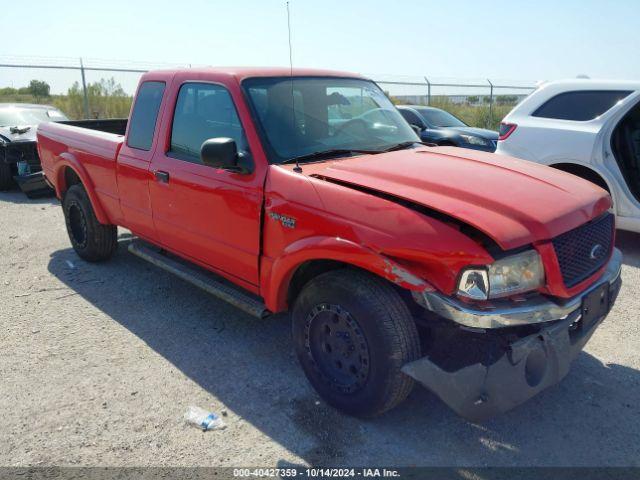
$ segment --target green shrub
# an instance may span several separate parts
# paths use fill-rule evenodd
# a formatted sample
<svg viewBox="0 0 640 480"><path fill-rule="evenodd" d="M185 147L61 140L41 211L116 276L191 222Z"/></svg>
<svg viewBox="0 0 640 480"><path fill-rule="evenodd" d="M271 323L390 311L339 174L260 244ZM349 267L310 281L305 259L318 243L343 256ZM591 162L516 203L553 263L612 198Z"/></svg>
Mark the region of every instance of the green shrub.
<svg viewBox="0 0 640 480"><path fill-rule="evenodd" d="M33 80L29 87L15 88L0 88L0 103L43 103L50 104L61 110L71 119L84 119L84 98L81 86L76 82L69 88L66 95L49 95L49 86L44 82ZM112 77L111 79L103 79L87 85L87 92L90 118L123 118L129 115L132 99Z"/></svg>

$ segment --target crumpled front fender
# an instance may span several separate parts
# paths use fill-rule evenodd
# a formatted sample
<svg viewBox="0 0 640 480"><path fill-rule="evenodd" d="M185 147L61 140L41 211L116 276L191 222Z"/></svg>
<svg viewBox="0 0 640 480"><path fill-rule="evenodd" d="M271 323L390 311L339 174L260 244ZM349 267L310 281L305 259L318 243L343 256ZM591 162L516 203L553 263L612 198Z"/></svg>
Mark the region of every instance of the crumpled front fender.
<svg viewBox="0 0 640 480"><path fill-rule="evenodd" d="M315 236L298 240L287 247L281 256L274 260L264 259L261 271L262 294L268 309L275 312L285 310L287 306L287 294L290 282L296 270L306 262L317 260L331 260L346 263L367 270L400 286L405 289L414 291L433 290L430 284L393 260L368 248L348 240L337 237Z"/></svg>

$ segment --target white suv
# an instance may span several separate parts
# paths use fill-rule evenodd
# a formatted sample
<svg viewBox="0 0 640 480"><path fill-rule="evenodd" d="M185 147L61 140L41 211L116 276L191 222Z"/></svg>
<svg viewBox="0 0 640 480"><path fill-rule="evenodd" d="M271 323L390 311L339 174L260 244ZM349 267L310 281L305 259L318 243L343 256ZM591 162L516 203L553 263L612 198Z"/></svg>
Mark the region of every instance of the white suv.
<svg viewBox="0 0 640 480"><path fill-rule="evenodd" d="M584 178L608 190L613 199L618 228L640 232L640 82L602 81L582 79L545 83L518 105L502 120L496 153L513 156L551 166Z"/></svg>

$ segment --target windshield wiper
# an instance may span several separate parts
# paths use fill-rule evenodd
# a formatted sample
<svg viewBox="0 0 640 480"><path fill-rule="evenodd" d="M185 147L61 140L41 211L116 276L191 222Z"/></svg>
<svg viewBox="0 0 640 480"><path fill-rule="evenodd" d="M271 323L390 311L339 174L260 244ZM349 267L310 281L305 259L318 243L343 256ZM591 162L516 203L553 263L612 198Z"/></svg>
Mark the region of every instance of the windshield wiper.
<svg viewBox="0 0 640 480"><path fill-rule="evenodd" d="M435 144L426 142L418 141L405 141L407 142L402 142L391 146L385 149L378 152L379 153L384 153L398 150L402 150L411 147L416 144L428 146L435 146Z"/></svg>
<svg viewBox="0 0 640 480"><path fill-rule="evenodd" d="M328 150L319 151L290 158L279 163L284 164L298 163L306 161L333 157L342 155L357 154L373 154L380 153L379 151L371 150L349 149L332 149Z"/></svg>
<svg viewBox="0 0 640 480"><path fill-rule="evenodd" d="M411 147L415 144L419 144L429 146L435 146L434 144L418 141L409 141L396 144L382 150L349 149L332 149L310 153L290 158L279 163L282 164L289 164L293 163L298 164L307 161L334 157L342 155L363 154L375 154L384 153Z"/></svg>

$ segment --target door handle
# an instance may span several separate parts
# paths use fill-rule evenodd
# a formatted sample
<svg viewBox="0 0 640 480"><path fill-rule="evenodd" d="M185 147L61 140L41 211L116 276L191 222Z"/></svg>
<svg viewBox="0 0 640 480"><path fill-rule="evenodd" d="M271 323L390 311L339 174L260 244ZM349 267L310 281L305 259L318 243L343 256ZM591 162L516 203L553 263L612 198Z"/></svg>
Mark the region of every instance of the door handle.
<svg viewBox="0 0 640 480"><path fill-rule="evenodd" d="M164 183L168 183L170 177L169 173L165 171L158 170L154 172L157 181Z"/></svg>

